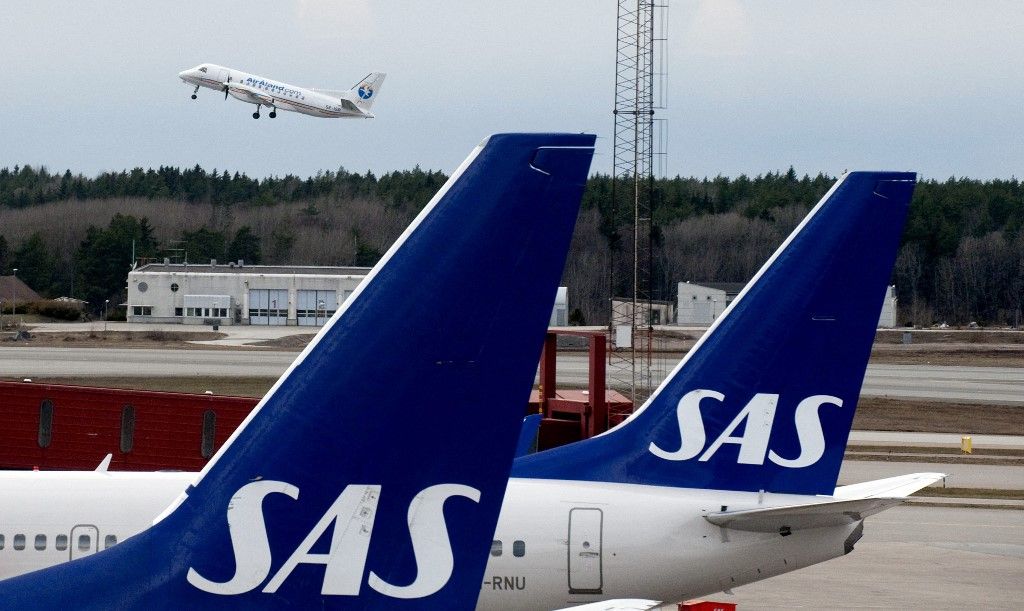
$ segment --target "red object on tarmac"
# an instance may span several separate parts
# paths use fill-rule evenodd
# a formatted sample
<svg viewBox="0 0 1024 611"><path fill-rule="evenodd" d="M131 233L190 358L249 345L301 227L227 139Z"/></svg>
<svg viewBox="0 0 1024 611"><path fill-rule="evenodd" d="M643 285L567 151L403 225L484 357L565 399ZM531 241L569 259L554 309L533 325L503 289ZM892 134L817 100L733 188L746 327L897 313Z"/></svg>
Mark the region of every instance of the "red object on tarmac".
<svg viewBox="0 0 1024 611"><path fill-rule="evenodd" d="M733 603L697 600L692 600L679 603L678 607L679 611L736 611L738 605Z"/></svg>
<svg viewBox="0 0 1024 611"><path fill-rule="evenodd" d="M0 382L0 469L94 470L108 453L114 455L108 469L122 471L184 470L199 471L259 401L255 398L116 389L22 382Z"/></svg>

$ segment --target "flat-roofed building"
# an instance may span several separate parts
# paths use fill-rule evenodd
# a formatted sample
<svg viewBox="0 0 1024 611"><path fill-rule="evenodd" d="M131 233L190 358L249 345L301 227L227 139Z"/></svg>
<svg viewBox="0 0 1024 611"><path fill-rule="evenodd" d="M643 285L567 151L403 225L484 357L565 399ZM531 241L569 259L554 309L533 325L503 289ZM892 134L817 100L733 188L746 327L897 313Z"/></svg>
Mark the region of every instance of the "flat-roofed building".
<svg viewBox="0 0 1024 611"><path fill-rule="evenodd" d="M319 326L326 322L368 273L370 268L348 267L262 265L246 265L242 262L223 264L172 264L167 262L146 264L128 273L127 319L131 322L147 322L197 324L233 324Z"/></svg>

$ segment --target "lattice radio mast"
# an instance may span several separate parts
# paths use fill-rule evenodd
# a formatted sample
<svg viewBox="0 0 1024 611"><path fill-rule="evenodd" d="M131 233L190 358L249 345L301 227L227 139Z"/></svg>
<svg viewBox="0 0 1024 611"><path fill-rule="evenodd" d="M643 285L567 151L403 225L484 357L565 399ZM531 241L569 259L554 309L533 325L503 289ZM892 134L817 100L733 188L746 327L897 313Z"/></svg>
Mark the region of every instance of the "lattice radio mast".
<svg viewBox="0 0 1024 611"><path fill-rule="evenodd" d="M656 374L652 370L652 355L654 348L652 313L653 258L652 253L652 217L655 195L655 176L663 176L665 154L664 121L655 119L655 111L665 108L665 37L668 6L648 0L618 0L615 85L613 174L611 214L615 228L630 213L632 218L630 235L621 235L617 230L610 238L609 290L611 310L609 329L609 376L611 383L628 392L635 405L639 405L653 390Z"/></svg>

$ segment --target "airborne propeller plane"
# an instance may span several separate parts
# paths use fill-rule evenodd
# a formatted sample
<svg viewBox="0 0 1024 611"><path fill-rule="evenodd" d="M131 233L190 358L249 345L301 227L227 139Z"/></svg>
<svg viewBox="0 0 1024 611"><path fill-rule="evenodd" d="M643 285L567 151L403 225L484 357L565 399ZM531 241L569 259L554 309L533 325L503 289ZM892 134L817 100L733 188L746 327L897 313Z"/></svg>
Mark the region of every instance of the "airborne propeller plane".
<svg viewBox="0 0 1024 611"><path fill-rule="evenodd" d="M270 107L269 117L275 119L277 108L318 117L335 118L375 118L370 110L378 95L386 74L373 71L348 90L311 89L292 85L214 64L205 63L179 73L179 78L194 88L191 98L195 100L201 87L224 92L225 99L230 95L244 102L254 104L258 107L252 115L254 119L260 118L260 107Z"/></svg>

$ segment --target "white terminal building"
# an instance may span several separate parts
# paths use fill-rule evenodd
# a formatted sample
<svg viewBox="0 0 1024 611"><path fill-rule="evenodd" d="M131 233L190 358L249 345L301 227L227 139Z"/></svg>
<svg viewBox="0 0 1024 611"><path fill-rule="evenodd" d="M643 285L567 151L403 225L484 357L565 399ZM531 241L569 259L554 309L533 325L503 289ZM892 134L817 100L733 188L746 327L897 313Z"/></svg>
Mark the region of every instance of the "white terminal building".
<svg viewBox="0 0 1024 611"><path fill-rule="evenodd" d="M679 282L678 286L677 299L677 324L688 326L708 326L720 316L745 285L744 283L703 283ZM894 328L896 324L896 298L894 292L895 286L889 285L887 289L878 324L878 328Z"/></svg>
<svg viewBox="0 0 1024 611"><path fill-rule="evenodd" d="M358 267L289 266L247 265L240 261L227 264L191 264L151 263L130 271L128 277L127 321L136 322L230 325L234 324L316 326L324 324L353 292L371 269ZM550 321L551 326L566 326L568 317L567 288L559 287Z"/></svg>
<svg viewBox="0 0 1024 611"><path fill-rule="evenodd" d="M134 322L201 324L234 324L319 326L326 322L369 272L369 268L349 267L245 265L242 261L219 265L215 261L208 264L185 264L155 263L144 265L128 273L127 321Z"/></svg>

